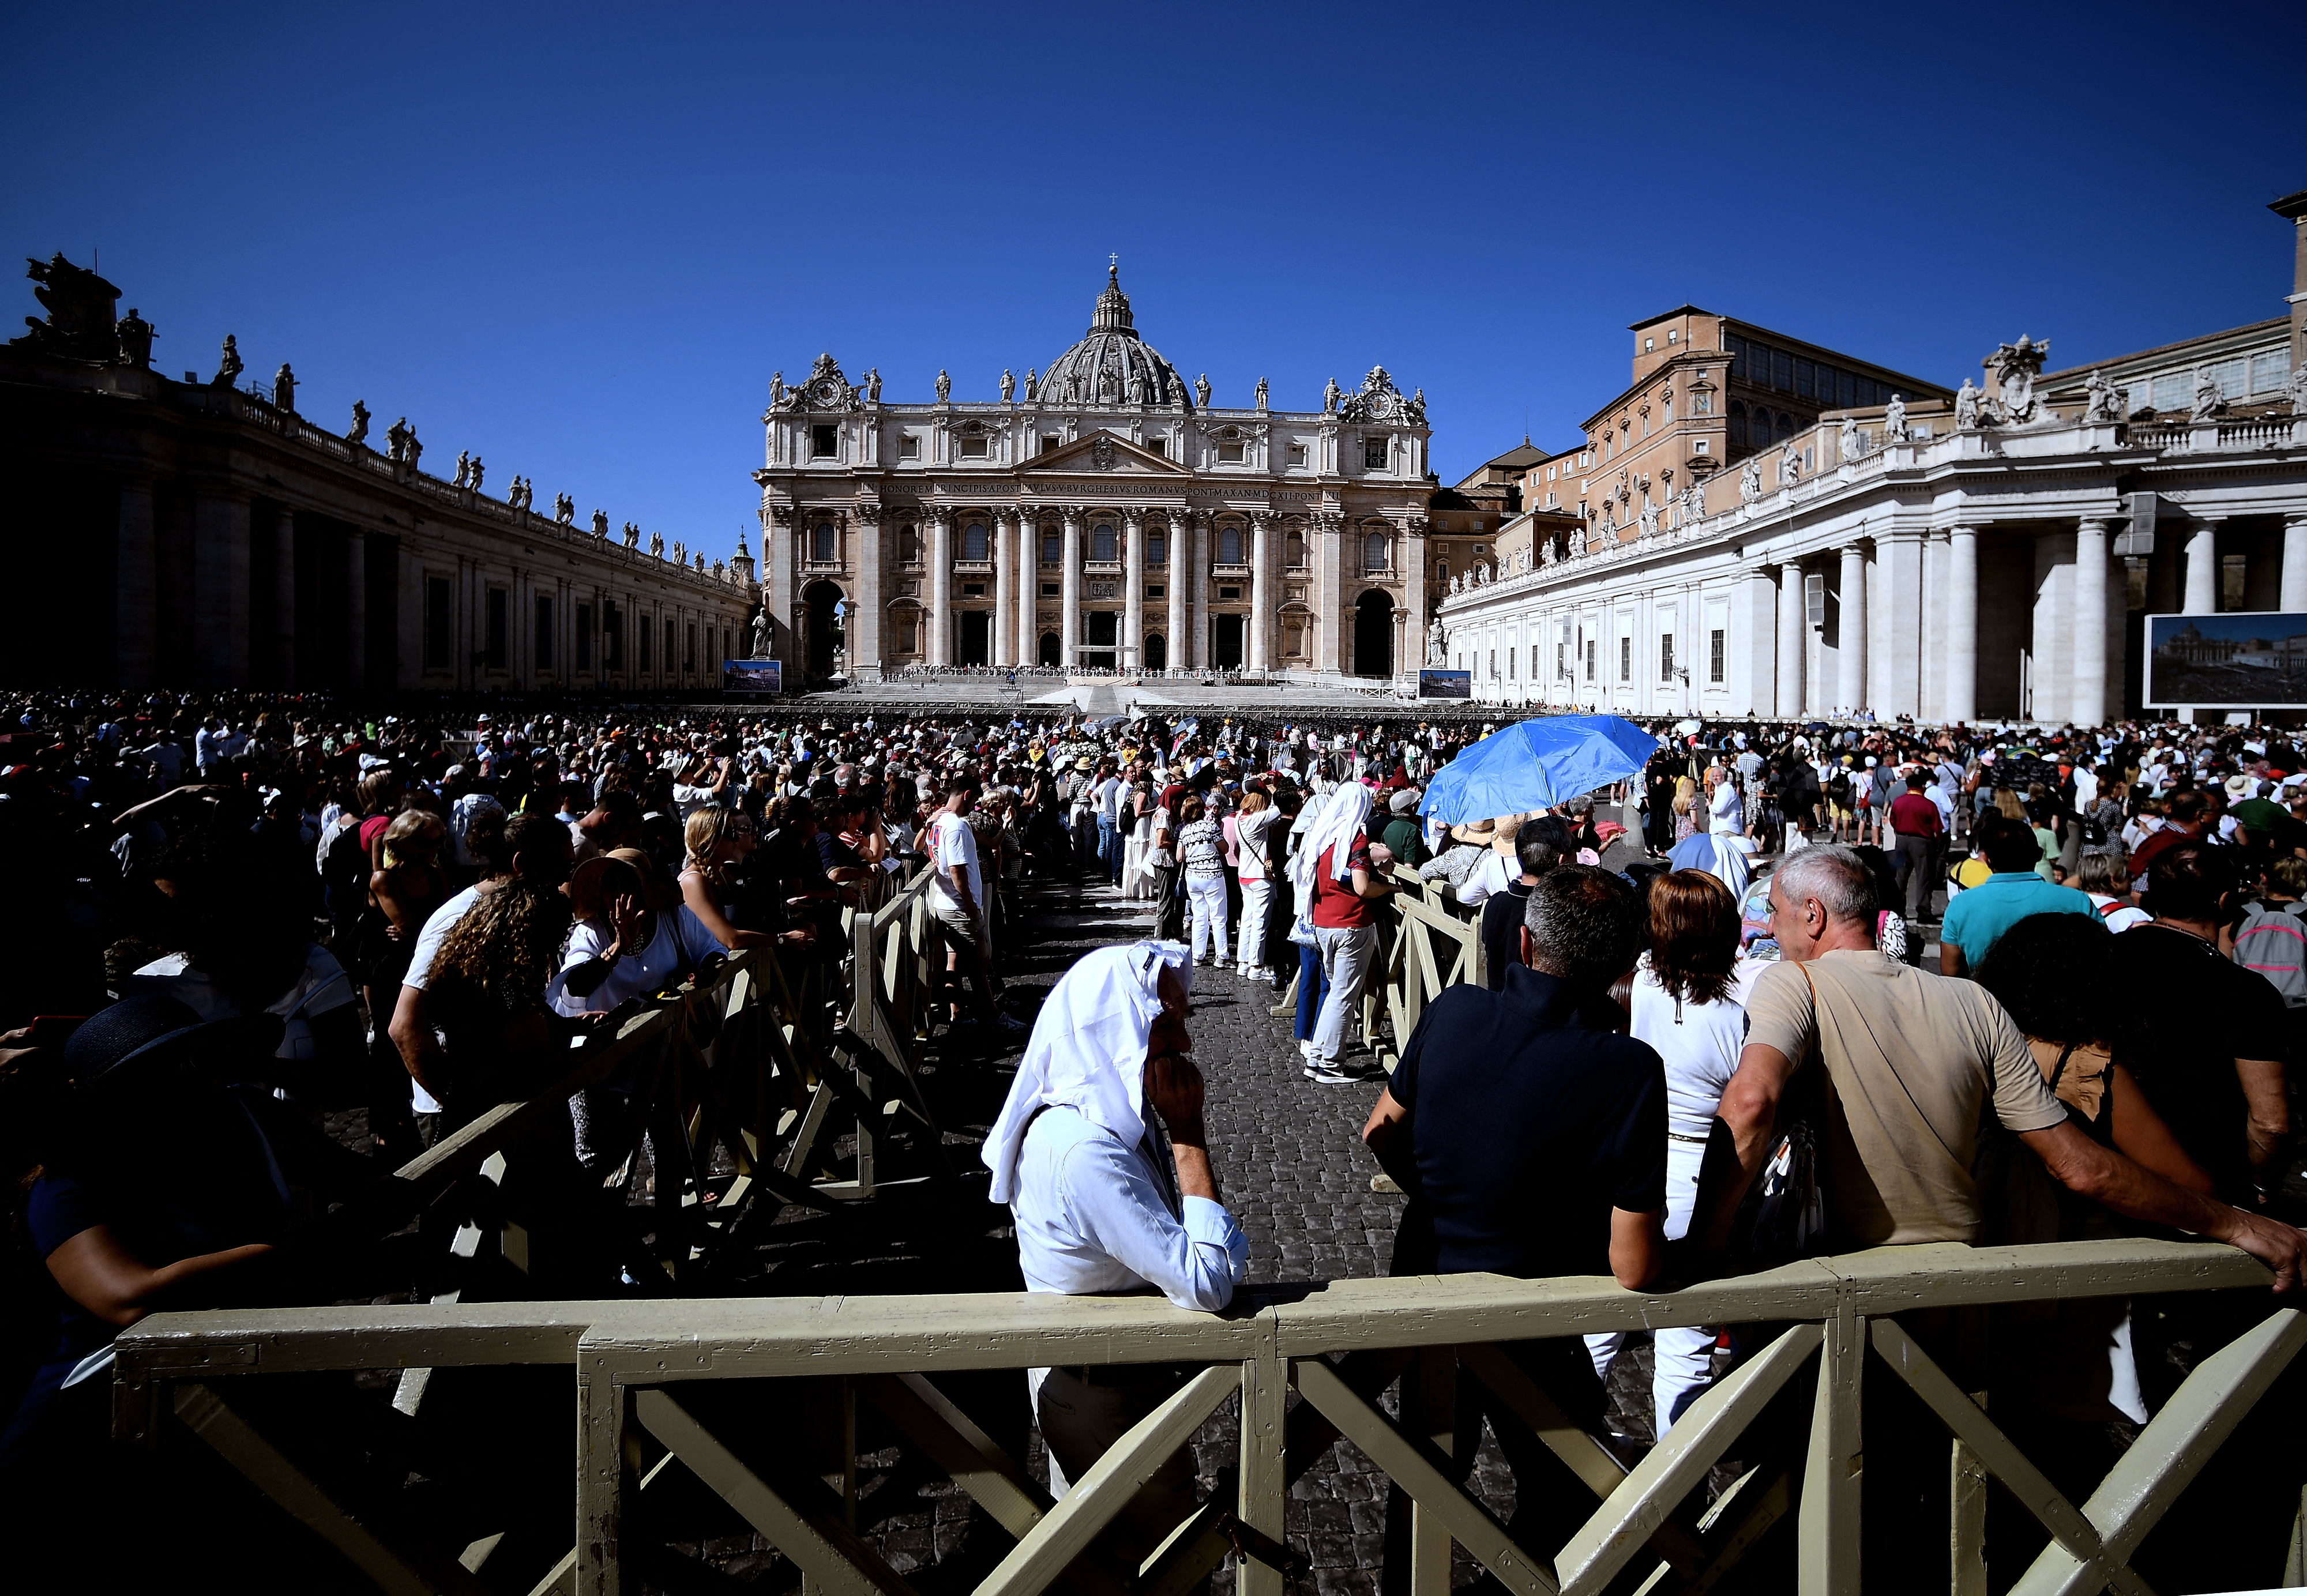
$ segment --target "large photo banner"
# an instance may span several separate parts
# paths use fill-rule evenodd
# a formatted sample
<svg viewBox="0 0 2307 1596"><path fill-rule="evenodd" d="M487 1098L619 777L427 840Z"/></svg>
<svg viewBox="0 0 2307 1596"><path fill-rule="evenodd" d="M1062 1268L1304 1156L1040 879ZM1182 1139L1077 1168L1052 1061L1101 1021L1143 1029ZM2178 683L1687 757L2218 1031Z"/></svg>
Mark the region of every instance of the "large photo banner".
<svg viewBox="0 0 2307 1596"><path fill-rule="evenodd" d="M1470 700L1471 696L1471 672L1465 670L1421 669L1419 673L1418 696L1422 699L1449 699Z"/></svg>
<svg viewBox="0 0 2307 1596"><path fill-rule="evenodd" d="M2307 708L2307 612L2264 611L2204 615L2147 614L2142 702L2154 708Z"/></svg>
<svg viewBox="0 0 2307 1596"><path fill-rule="evenodd" d="M781 661L724 661L725 692L777 696L782 690Z"/></svg>

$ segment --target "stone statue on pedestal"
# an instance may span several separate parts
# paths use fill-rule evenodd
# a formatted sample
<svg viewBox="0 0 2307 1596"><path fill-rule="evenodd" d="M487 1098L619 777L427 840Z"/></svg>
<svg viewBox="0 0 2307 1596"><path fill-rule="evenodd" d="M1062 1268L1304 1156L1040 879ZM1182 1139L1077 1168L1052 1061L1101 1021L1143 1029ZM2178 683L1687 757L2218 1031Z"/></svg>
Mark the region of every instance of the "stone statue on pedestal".
<svg viewBox="0 0 2307 1596"><path fill-rule="evenodd" d="M1148 391L1145 374L1142 370L1134 370L1130 377L1128 391L1128 403L1134 406L1145 406L1148 400Z"/></svg>
<svg viewBox="0 0 2307 1596"><path fill-rule="evenodd" d="M471 463L468 452L460 451L453 482L454 486L460 489L469 486Z"/></svg>
<svg viewBox="0 0 2307 1596"><path fill-rule="evenodd" d="M653 557L663 558L665 551L665 541L661 533L652 532L649 540L649 552Z"/></svg>
<svg viewBox="0 0 2307 1596"><path fill-rule="evenodd" d="M484 464L481 457L476 455L472 457L470 468L470 487L477 493L483 486L484 474Z"/></svg>
<svg viewBox="0 0 2307 1596"><path fill-rule="evenodd" d="M686 564L686 555L683 544L676 540L672 546L672 560L677 566Z"/></svg>
<svg viewBox="0 0 2307 1596"><path fill-rule="evenodd" d="M2295 417L2307 416L2307 363L2294 367L2286 391L2292 414Z"/></svg>
<svg viewBox="0 0 2307 1596"><path fill-rule="evenodd" d="M1205 409L1208 407L1212 388L1205 373L1197 376L1194 384L1196 403L1197 406Z"/></svg>
<svg viewBox="0 0 2307 1596"><path fill-rule="evenodd" d="M139 369L149 369L151 346L156 329L141 317L135 307L131 307L116 327L119 356L123 363Z"/></svg>
<svg viewBox="0 0 2307 1596"><path fill-rule="evenodd" d="M881 380L879 376L877 366L869 370L866 387L868 403L878 405L880 401Z"/></svg>
<svg viewBox="0 0 2307 1596"><path fill-rule="evenodd" d="M1655 536L1659 529L1659 511L1646 492L1637 517L1637 534L1640 541L1648 542Z"/></svg>
<svg viewBox="0 0 2307 1596"><path fill-rule="evenodd" d="M1002 399L1005 404L1013 402L1016 384L1016 380L1010 370L1005 367L1001 375L999 387Z"/></svg>
<svg viewBox="0 0 2307 1596"><path fill-rule="evenodd" d="M592 530L596 538L605 540L608 533L608 517L604 510L597 508L593 513L591 520Z"/></svg>
<svg viewBox="0 0 2307 1596"><path fill-rule="evenodd" d="M1323 406L1325 413L1334 414L1337 410L1342 396L1342 391L1333 376L1328 380L1325 388Z"/></svg>
<svg viewBox="0 0 2307 1596"><path fill-rule="evenodd" d="M424 447L415 430L411 427L407 431L405 443L405 460L411 469L416 469L419 464Z"/></svg>
<svg viewBox="0 0 2307 1596"><path fill-rule="evenodd" d="M938 402L943 404L949 402L950 387L951 387L949 376L944 369L940 369L934 385Z"/></svg>
<svg viewBox="0 0 2307 1596"><path fill-rule="evenodd" d="M353 404L351 425L345 436L347 443L354 448L363 448L370 427L370 413L363 401L356 399Z"/></svg>
<svg viewBox="0 0 2307 1596"><path fill-rule="evenodd" d="M756 660L770 658L769 650L771 626L765 600L761 609L756 615L751 625L750 658Z"/></svg>
<svg viewBox="0 0 2307 1596"><path fill-rule="evenodd" d="M287 414L295 414L295 397L296 380L289 363L284 362L276 373L274 380L274 404L277 409Z"/></svg>
<svg viewBox="0 0 2307 1596"><path fill-rule="evenodd" d="M2221 385L2207 366L2198 368L2195 377L2191 420L2199 422L2211 421L2226 407Z"/></svg>
<svg viewBox="0 0 2307 1596"><path fill-rule="evenodd" d="M770 387L769 405L773 410L784 403L785 389L782 378L782 371L773 372Z"/></svg>
<svg viewBox="0 0 2307 1596"><path fill-rule="evenodd" d="M1884 443L1908 441L1909 434L1906 419L1907 407L1901 395L1893 393L1886 407L1883 434Z"/></svg>
<svg viewBox="0 0 2307 1596"><path fill-rule="evenodd" d="M1798 447L1790 443L1782 453L1778 470L1778 480L1781 487L1792 487L1799 482L1802 467L1802 455Z"/></svg>
<svg viewBox="0 0 2307 1596"><path fill-rule="evenodd" d="M2087 380L2087 399L2085 421L2097 423L2113 423L2125 419L2122 392L2108 380L2101 371L2094 368Z"/></svg>
<svg viewBox="0 0 2307 1596"><path fill-rule="evenodd" d="M1429 667L1440 668L1446 664L1446 630L1437 621L1429 631L1428 644L1428 663Z"/></svg>
<svg viewBox="0 0 2307 1596"><path fill-rule="evenodd" d="M622 531L623 545L630 549L638 549L639 542L640 530L635 523L629 522L624 525Z"/></svg>
<svg viewBox="0 0 2307 1596"><path fill-rule="evenodd" d="M1702 483L1694 481L1684 491L1684 525L1687 526L1703 518L1705 515L1704 490Z"/></svg>
<svg viewBox="0 0 2307 1596"><path fill-rule="evenodd" d="M1750 502L1760 497L1762 490L1761 467L1758 457L1750 457L1743 466L1740 478L1740 491L1742 502Z"/></svg>
<svg viewBox="0 0 2307 1596"><path fill-rule="evenodd" d="M554 520L556 525L565 527L574 526L574 505L572 498L564 491L556 495L554 501Z"/></svg>
<svg viewBox="0 0 2307 1596"><path fill-rule="evenodd" d="M1269 389L1267 379L1261 377L1256 385L1254 405L1257 410L1264 411L1269 408Z"/></svg>
<svg viewBox="0 0 2307 1596"><path fill-rule="evenodd" d="M1863 451L1862 436L1856 417L1846 415L1840 422L1839 431L1839 448L1840 459L1845 462L1854 461Z"/></svg>
<svg viewBox="0 0 2307 1596"><path fill-rule="evenodd" d="M212 386L229 388L244 369L237 347L235 335L227 334L223 338L219 372L212 380Z"/></svg>
<svg viewBox="0 0 2307 1596"><path fill-rule="evenodd" d="M1029 404L1039 402L1040 388L1036 369L1030 367L1025 382L1025 402Z"/></svg>
<svg viewBox="0 0 2307 1596"><path fill-rule="evenodd" d="M1979 423L1979 405L1981 392L1967 376L1956 396L1955 405L1955 424L1958 430L1975 429Z"/></svg>

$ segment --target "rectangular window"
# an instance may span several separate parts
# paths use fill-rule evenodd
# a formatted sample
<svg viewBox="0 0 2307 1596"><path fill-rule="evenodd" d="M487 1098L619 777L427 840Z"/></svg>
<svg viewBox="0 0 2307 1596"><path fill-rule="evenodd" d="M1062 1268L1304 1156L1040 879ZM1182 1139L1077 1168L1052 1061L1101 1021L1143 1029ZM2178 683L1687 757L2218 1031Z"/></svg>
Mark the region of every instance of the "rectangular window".
<svg viewBox="0 0 2307 1596"><path fill-rule="evenodd" d="M1286 456L1286 463L1291 465L1304 465L1308 459L1306 446L1301 443L1291 443L1287 446Z"/></svg>
<svg viewBox="0 0 2307 1596"><path fill-rule="evenodd" d="M1144 591L1147 599L1161 599L1166 597L1166 585L1148 585Z"/></svg>
<svg viewBox="0 0 2307 1596"><path fill-rule="evenodd" d="M918 458L920 440L916 435L907 434L901 436L899 441L898 454L901 460L913 460Z"/></svg>
<svg viewBox="0 0 2307 1596"><path fill-rule="evenodd" d="M553 601L550 597L539 596L535 599L535 666L540 670L551 670L554 662L553 618Z"/></svg>
<svg viewBox="0 0 2307 1596"><path fill-rule="evenodd" d="M2287 385L2290 371L2289 353L2286 348L2258 354L2251 360L2251 391L2255 394L2282 389Z"/></svg>
<svg viewBox="0 0 2307 1596"><path fill-rule="evenodd" d="M1057 583L1045 583L1040 584L1040 594L1043 597L1061 597L1061 585Z"/></svg>
<svg viewBox="0 0 2307 1596"><path fill-rule="evenodd" d="M1879 397L1877 384L1872 380L1861 379L1857 384L1858 397L1857 402L1863 405L1872 405L1882 401Z"/></svg>
<svg viewBox="0 0 2307 1596"><path fill-rule="evenodd" d="M428 576L425 581L425 667L429 670L450 670L452 665L453 614L450 579L444 576Z"/></svg>
<svg viewBox="0 0 2307 1596"><path fill-rule="evenodd" d="M1847 408L1856 405L1858 402L1857 395L1857 382L1855 374L1848 371L1837 371L1836 376L1836 390L1840 406Z"/></svg>
<svg viewBox="0 0 2307 1596"><path fill-rule="evenodd" d="M1824 606L1825 593L1823 575L1819 574L1807 574L1803 577L1805 600L1805 623L1809 627L1822 628L1824 621Z"/></svg>
<svg viewBox="0 0 2307 1596"><path fill-rule="evenodd" d="M635 619L636 668L640 672L648 672L651 667L651 619L645 615Z"/></svg>
<svg viewBox="0 0 2307 1596"><path fill-rule="evenodd" d="M580 671L589 671L593 666L594 640L593 636L593 606L587 603L579 603L574 606L574 623L576 652L576 668Z"/></svg>
<svg viewBox="0 0 2307 1596"><path fill-rule="evenodd" d="M1531 673L1531 679L1534 682L1538 679L1539 658L1538 644L1532 643L1530 646L1530 654L1529 662Z"/></svg>
<svg viewBox="0 0 2307 1596"><path fill-rule="evenodd" d="M1062 442L1062 434L1045 433L1040 436L1040 453L1046 454L1052 453L1059 448Z"/></svg>
<svg viewBox="0 0 2307 1596"><path fill-rule="evenodd" d="M1789 352L1773 351L1771 354L1771 385L1781 391L1792 391L1794 387L1794 358Z"/></svg>
<svg viewBox="0 0 2307 1596"><path fill-rule="evenodd" d="M2151 392L2152 406L2158 414L2188 410L2190 404L2191 387L2191 374L2183 372L2160 374L2154 379Z"/></svg>
<svg viewBox="0 0 2307 1596"><path fill-rule="evenodd" d="M1157 434L1148 436L1143 446L1151 452L1166 457L1166 436Z"/></svg>
<svg viewBox="0 0 2307 1596"><path fill-rule="evenodd" d="M1622 683L1629 683L1631 679L1632 640L1630 636L1622 636L1619 662L1619 679Z"/></svg>
<svg viewBox="0 0 2307 1596"><path fill-rule="evenodd" d="M1671 633L1660 635L1659 679L1662 682L1673 680L1675 673L1675 637Z"/></svg>
<svg viewBox="0 0 2307 1596"><path fill-rule="evenodd" d="M1809 359L1797 358L1794 363L1794 390L1799 397L1814 397L1814 364Z"/></svg>
<svg viewBox="0 0 2307 1596"><path fill-rule="evenodd" d="M2208 369L2208 377L2218 384L2222 397L2230 401L2242 399L2246 396L2249 375L2249 361L2244 357L2237 357L2211 364Z"/></svg>
<svg viewBox="0 0 2307 1596"><path fill-rule="evenodd" d="M1556 676L1558 680L1567 675L1566 657L1567 643L1557 642Z"/></svg>
<svg viewBox="0 0 2307 1596"><path fill-rule="evenodd" d="M1725 682L1727 656L1726 632L1723 628L1712 628L1710 634L1710 657L1709 679L1711 683L1719 684Z"/></svg>
<svg viewBox="0 0 2307 1596"><path fill-rule="evenodd" d="M1388 465L1390 439L1381 437L1364 440L1365 469L1375 470L1385 470Z"/></svg>
<svg viewBox="0 0 2307 1596"><path fill-rule="evenodd" d="M1238 602L1241 596L1241 589L1238 586L1221 586L1218 591L1218 595L1221 601Z"/></svg>
<svg viewBox="0 0 2307 1596"><path fill-rule="evenodd" d="M1590 638L1584 641L1584 658L1585 678L1590 683L1595 679L1596 672L1597 640Z"/></svg>
<svg viewBox="0 0 2307 1596"><path fill-rule="evenodd" d="M985 594L985 585L982 583L965 584L962 590L963 596L966 598L982 598Z"/></svg>
<svg viewBox="0 0 2307 1596"><path fill-rule="evenodd" d="M1054 530L1048 530L1042 533L1040 563L1046 566L1058 566L1061 560L1062 533Z"/></svg>
<svg viewBox="0 0 2307 1596"><path fill-rule="evenodd" d="M1244 446L1239 442L1220 443L1218 456L1221 464L1241 464L1244 460Z"/></svg>
<svg viewBox="0 0 2307 1596"><path fill-rule="evenodd" d="M963 436L960 440L960 457L981 459L988 457L988 440L981 435Z"/></svg>
<svg viewBox="0 0 2307 1596"><path fill-rule="evenodd" d="M485 591L485 666L493 671L507 669L509 605L507 589L492 585Z"/></svg>
<svg viewBox="0 0 2307 1596"><path fill-rule="evenodd" d="M698 627L693 623L689 623L685 630L684 669L692 671L696 669L698 657Z"/></svg>
<svg viewBox="0 0 2307 1596"><path fill-rule="evenodd" d="M817 424L810 427L810 451L812 458L831 458L836 457L838 446L838 424Z"/></svg>
<svg viewBox="0 0 2307 1596"><path fill-rule="evenodd" d="M603 621L604 649L603 653L605 668L612 671L622 670L624 662L623 640L623 614L616 604L611 603L604 606Z"/></svg>

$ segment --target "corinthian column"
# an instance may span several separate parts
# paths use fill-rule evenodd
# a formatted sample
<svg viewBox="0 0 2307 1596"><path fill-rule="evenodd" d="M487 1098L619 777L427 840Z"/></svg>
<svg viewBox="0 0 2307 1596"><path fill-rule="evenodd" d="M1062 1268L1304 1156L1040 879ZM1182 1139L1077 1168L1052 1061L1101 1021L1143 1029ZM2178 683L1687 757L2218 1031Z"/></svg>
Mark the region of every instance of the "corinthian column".
<svg viewBox="0 0 2307 1596"><path fill-rule="evenodd" d="M1076 667L1080 629L1081 526L1085 508L1069 504L1062 508L1060 654L1060 669L1069 671Z"/></svg>
<svg viewBox="0 0 2307 1596"><path fill-rule="evenodd" d="M929 664L941 666L950 663L951 607L950 602L952 563L950 512L940 507L931 511L931 580L930 588L931 633L927 653Z"/></svg>
<svg viewBox="0 0 2307 1596"><path fill-rule="evenodd" d="M1978 643L1977 546L1976 528L1960 525L1951 528L1949 543L1946 623L1946 687L1943 713L1948 721L1967 722L1976 719Z"/></svg>
<svg viewBox="0 0 2307 1596"><path fill-rule="evenodd" d="M887 602L884 553L883 506L877 503L862 505L850 512L849 520L854 540L857 581L845 629L847 641L847 665L852 679L870 681L880 680L887 660L882 624Z"/></svg>
<svg viewBox="0 0 2307 1596"><path fill-rule="evenodd" d="M1189 577L1192 533L1189 521L1184 510L1166 511L1169 530L1165 549L1165 587L1168 619L1166 663L1170 669L1182 669L1193 663L1187 583Z"/></svg>
<svg viewBox="0 0 2307 1596"><path fill-rule="evenodd" d="M1805 639L1808 627L1803 572L1799 560L1788 559L1782 564L1778 607L1779 641L1777 665L1777 716L1790 718L1803 714L1805 670Z"/></svg>
<svg viewBox="0 0 2307 1596"><path fill-rule="evenodd" d="M1123 511L1125 604L1122 640L1122 663L1125 668L1143 665L1145 563L1143 537L1145 516L1144 510L1133 508Z"/></svg>
<svg viewBox="0 0 2307 1596"><path fill-rule="evenodd" d="M1017 637L1017 661L1021 664L1038 664L1038 638L1037 609L1041 528L1031 509L1021 509L1018 516L1016 614L1015 618Z"/></svg>
<svg viewBox="0 0 2307 1596"><path fill-rule="evenodd" d="M1270 571L1274 528L1281 517L1272 510L1253 511L1253 533L1251 555L1251 615L1246 661L1250 670L1263 671L1270 668L1270 643L1273 612Z"/></svg>
<svg viewBox="0 0 2307 1596"><path fill-rule="evenodd" d="M992 520L994 576L994 603L991 642L992 663L1004 668L1019 661L1016 645L1016 619L1015 597L1016 572L1016 516L1008 511L996 511Z"/></svg>
<svg viewBox="0 0 2307 1596"><path fill-rule="evenodd" d="M1867 636L1865 582L1865 550L1856 542L1840 549L1838 703L1848 713L1854 713L1865 706Z"/></svg>
<svg viewBox="0 0 2307 1596"><path fill-rule="evenodd" d="M2079 523L2071 630L2074 642L2073 669L2066 705L2068 717L2080 727L2091 727L2105 720L2108 673L2109 554L2106 523L2088 517Z"/></svg>

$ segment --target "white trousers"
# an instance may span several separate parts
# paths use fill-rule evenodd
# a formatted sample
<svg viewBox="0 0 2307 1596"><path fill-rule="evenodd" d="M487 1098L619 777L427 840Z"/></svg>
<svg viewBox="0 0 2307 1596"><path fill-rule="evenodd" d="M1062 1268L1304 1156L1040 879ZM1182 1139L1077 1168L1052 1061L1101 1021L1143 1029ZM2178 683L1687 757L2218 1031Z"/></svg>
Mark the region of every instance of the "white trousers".
<svg viewBox="0 0 2307 1596"><path fill-rule="evenodd" d="M1214 936L1215 958L1221 962L1228 960L1228 906L1225 877L1222 873L1205 875L1188 875L1186 883L1192 925L1191 942L1193 957L1197 960L1204 956Z"/></svg>
<svg viewBox="0 0 2307 1596"><path fill-rule="evenodd" d="M1266 927L1272 897L1272 883L1268 880L1245 878L1239 882L1244 900L1239 935L1239 960L1254 967L1265 963Z"/></svg>
<svg viewBox="0 0 2307 1596"><path fill-rule="evenodd" d="M1711 1356L1720 1333L1717 1326L1661 1327L1654 1331L1654 1439L1662 1440L1677 1421L1711 1384ZM1667 1201L1664 1232L1669 1241L1684 1236L1690 1223L1704 1145L1670 1139L1668 1144ZM1624 1333L1593 1334L1584 1337L1598 1376L1607 1382L1608 1369L1625 1340Z"/></svg>
<svg viewBox="0 0 2307 1596"><path fill-rule="evenodd" d="M1345 1028L1358 1005L1375 958L1378 934L1374 926L1347 927L1315 926L1314 932L1328 988L1316 1023L1310 1063L1334 1065L1342 1055Z"/></svg>

